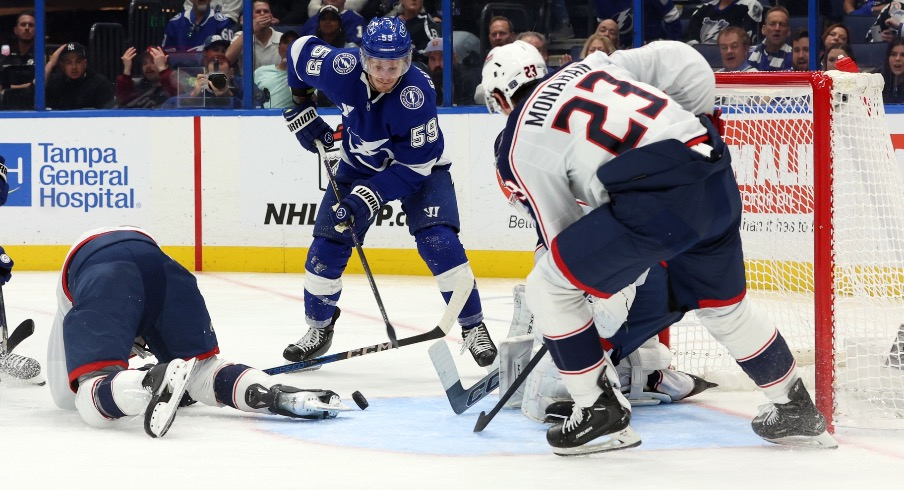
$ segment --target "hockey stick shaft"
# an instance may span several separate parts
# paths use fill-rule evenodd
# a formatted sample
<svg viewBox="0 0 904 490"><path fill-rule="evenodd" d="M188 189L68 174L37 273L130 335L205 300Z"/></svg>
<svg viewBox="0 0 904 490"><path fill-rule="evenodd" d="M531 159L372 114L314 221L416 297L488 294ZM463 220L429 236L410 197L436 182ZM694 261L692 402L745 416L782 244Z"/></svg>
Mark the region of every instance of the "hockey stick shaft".
<svg viewBox="0 0 904 490"><path fill-rule="evenodd" d="M427 332L398 340L395 347L391 342L386 342L310 359L262 370L267 374L273 375L297 371L311 367L388 350L444 337L449 331L464 306L473 288L473 278L462 277L456 284L442 317L435 328Z"/></svg>
<svg viewBox="0 0 904 490"><path fill-rule="evenodd" d="M9 352L8 345L8 329L5 308L5 302L3 296L3 288L4 287L0 286L0 330L2 330L2 339L0 339L0 348L0 352L5 353Z"/></svg>
<svg viewBox="0 0 904 490"><path fill-rule="evenodd" d="M349 231L356 251L374 295L385 325L387 334L393 347L400 347L394 328L390 322L371 270L358 236L354 228L354 223L349 223ZM315 143L320 157L326 169L329 180L337 201L341 202L342 198L335 177L332 167L329 165L326 154L326 150L322 142L316 141Z"/></svg>
<svg viewBox="0 0 904 490"><path fill-rule="evenodd" d="M502 395L497 403L489 413L481 412L474 427L474 432L480 432L485 428L526 379L530 373L536 366L548 350L545 342L543 345L513 382L506 392Z"/></svg>

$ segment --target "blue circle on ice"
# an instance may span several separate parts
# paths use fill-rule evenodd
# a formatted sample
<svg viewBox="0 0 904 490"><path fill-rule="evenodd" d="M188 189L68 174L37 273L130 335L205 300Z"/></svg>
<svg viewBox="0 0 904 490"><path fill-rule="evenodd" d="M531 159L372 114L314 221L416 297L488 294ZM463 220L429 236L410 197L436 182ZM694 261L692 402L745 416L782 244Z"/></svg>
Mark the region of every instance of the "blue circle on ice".
<svg viewBox="0 0 904 490"><path fill-rule="evenodd" d="M377 398L372 400L367 410L343 412L335 419L312 421L274 417L260 417L265 430L287 436L322 444L405 453L451 456L504 455L552 455L545 433L550 425L533 422L516 409L503 409L481 433L472 432L480 411L490 412L499 398L490 395L459 416L453 413L446 398ZM635 408L631 425L642 437L642 445L632 450L679 449L759 446L768 444L751 432L749 420L686 402Z"/></svg>

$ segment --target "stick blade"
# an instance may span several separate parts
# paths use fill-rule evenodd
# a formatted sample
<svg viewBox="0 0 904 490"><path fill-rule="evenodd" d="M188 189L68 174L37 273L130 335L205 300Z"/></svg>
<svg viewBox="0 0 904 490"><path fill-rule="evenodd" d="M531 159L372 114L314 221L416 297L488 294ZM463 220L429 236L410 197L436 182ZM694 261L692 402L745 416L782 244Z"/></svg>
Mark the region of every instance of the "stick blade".
<svg viewBox="0 0 904 490"><path fill-rule="evenodd" d="M34 320L30 319L27 319L20 324L13 332L8 339L7 345L8 347L8 352L12 352L21 342L33 334L35 330Z"/></svg>
<svg viewBox="0 0 904 490"><path fill-rule="evenodd" d="M479 415L476 423L474 427L473 432L481 432L488 424L492 417L487 416L486 411L482 411Z"/></svg>

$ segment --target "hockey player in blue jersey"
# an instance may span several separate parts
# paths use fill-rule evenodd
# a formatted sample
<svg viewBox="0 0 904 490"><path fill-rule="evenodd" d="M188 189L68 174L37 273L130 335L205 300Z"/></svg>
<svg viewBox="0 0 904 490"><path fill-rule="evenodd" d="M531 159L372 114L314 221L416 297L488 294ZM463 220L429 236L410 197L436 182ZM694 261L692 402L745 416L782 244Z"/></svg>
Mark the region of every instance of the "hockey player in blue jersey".
<svg viewBox="0 0 904 490"><path fill-rule="evenodd" d="M284 349L283 358L294 362L326 353L332 341L334 324L339 315L337 304L342 288L341 276L349 260L353 244L348 226L362 239L382 204L399 199L420 254L437 281L446 302L460 277L474 277L458 233L460 225L456 198L449 169L451 162L443 157L444 141L437 117L435 89L429 76L419 69L411 67L412 47L410 35L402 21L395 17L373 19L365 29L361 48L337 49L310 35L294 41L287 54L288 80L296 106L283 112L289 127L304 148L316 153L315 141L333 146L333 130L318 116L313 101L314 89L321 91L341 109L344 129L336 178L342 198L338 203L333 192L326 192L317 213L313 241L307 254L304 290L305 314L309 330L300 340ZM490 366L496 357L496 349L485 326L476 284L458 319L466 347L480 366Z"/></svg>

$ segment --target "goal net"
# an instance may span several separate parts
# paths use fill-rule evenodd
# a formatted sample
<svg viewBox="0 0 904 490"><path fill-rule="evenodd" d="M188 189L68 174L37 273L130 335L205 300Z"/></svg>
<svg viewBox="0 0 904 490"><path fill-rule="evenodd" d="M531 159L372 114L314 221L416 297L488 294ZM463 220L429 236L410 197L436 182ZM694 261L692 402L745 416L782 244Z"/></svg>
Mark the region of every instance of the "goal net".
<svg viewBox="0 0 904 490"><path fill-rule="evenodd" d="M729 146L744 206L742 229L749 296L784 335L811 390L815 389L817 405L835 426L904 429L904 191L904 183L898 169L885 120L881 75L832 72L824 73L717 73L717 101L726 123L725 140ZM675 369L696 374L732 389L755 388L723 347L714 341L691 313L669 330Z"/></svg>

